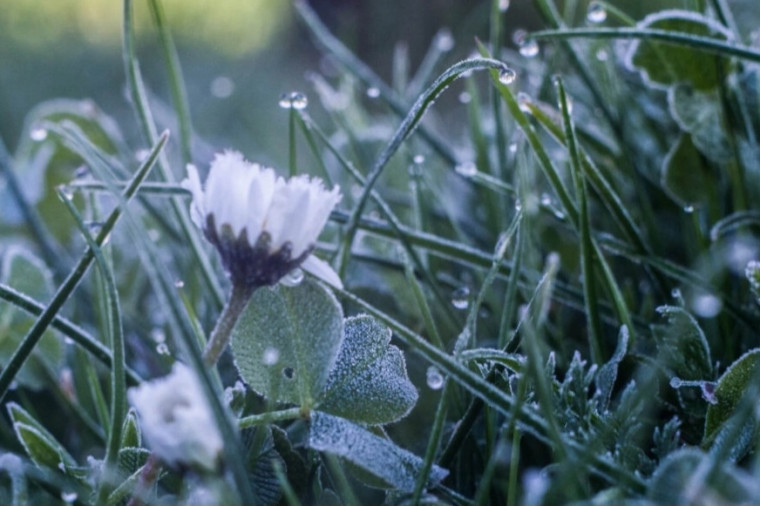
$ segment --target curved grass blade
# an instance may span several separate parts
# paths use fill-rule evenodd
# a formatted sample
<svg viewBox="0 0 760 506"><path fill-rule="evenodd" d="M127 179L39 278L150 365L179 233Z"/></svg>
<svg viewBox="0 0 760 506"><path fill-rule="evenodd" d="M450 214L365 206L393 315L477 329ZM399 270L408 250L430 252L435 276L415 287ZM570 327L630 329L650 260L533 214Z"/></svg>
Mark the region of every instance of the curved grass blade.
<svg viewBox="0 0 760 506"><path fill-rule="evenodd" d="M113 365L111 369L111 391L110 424L102 473L98 489L96 502L102 503L106 500L110 492L110 479L116 468L121 440L121 432L126 409L125 353L120 303L112 268L104 258L100 246L96 243L78 211L71 200L59 189L58 195L73 217L94 256L105 283L105 292L109 315L107 319L113 359Z"/></svg>
<svg viewBox="0 0 760 506"><path fill-rule="evenodd" d="M79 283L94 259L94 253L89 247L82 256L73 270L59 288L49 304L32 326L0 374L0 400L4 397L12 381L41 338L44 332L52 322L58 312ZM136 193L141 183L147 176L157 159L168 139L168 133L164 132L160 137L122 195L125 202L129 201ZM95 240L99 247L103 244L122 214L123 209L119 206L114 209L108 217Z"/></svg>
<svg viewBox="0 0 760 506"><path fill-rule="evenodd" d="M579 38L612 39L638 39L657 40L691 48L696 50L727 57L734 57L745 60L760 63L760 51L749 47L708 37L659 29L619 28L597 28L593 29L578 29L544 30L531 33L531 37L535 39L560 40Z"/></svg>

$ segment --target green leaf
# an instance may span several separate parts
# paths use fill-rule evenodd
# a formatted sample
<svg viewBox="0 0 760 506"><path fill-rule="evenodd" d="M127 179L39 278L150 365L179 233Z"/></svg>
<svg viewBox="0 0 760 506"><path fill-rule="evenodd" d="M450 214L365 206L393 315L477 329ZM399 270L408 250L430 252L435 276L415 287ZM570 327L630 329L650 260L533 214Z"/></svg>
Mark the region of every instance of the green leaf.
<svg viewBox="0 0 760 506"><path fill-rule="evenodd" d="M724 128L725 123L719 93L715 90L707 92L698 91L688 84L682 83L671 87L668 92L668 102L671 115L682 130L689 133L695 146L703 156L715 162L724 162L730 160L733 156L728 136Z"/></svg>
<svg viewBox="0 0 760 506"><path fill-rule="evenodd" d="M417 392L407 375L403 353L395 346L389 345L392 332L369 315L362 315L344 320L344 339L337 361L328 379L323 398L318 407L322 411L340 416L356 422L374 425L394 422L408 414L415 404L418 397Z"/></svg>
<svg viewBox="0 0 760 506"><path fill-rule="evenodd" d="M661 174L661 182L667 193L680 205L684 208L698 206L707 202L710 194L710 185L714 185L714 176L694 145L692 136L683 133L664 159Z"/></svg>
<svg viewBox="0 0 760 506"><path fill-rule="evenodd" d="M682 308L674 306L659 306L656 311L668 318L668 323L662 331L660 346L660 356L663 363L674 372L677 377L684 380L702 380L712 378L712 362L709 346L702 330L692 315Z"/></svg>
<svg viewBox="0 0 760 506"><path fill-rule="evenodd" d="M46 301L50 299L53 293L52 275L46 265L30 251L22 247L12 245L5 250L0 267L0 282L9 286L37 300ZM31 359L16 377L20 384L37 390L44 388L50 375L45 369L57 369L63 359L63 344L57 333L48 330L34 351ZM0 362L6 363L19 345L20 341L34 322L34 317L11 306L4 301L0 301Z"/></svg>
<svg viewBox="0 0 760 506"><path fill-rule="evenodd" d="M343 320L342 310L332 293L314 281L307 279L294 287L277 286L272 288L262 288L256 291L233 331L232 348L238 370L243 378L253 390L275 401L295 403L307 409L313 407L323 390L330 371L337 357L342 340Z"/></svg>
<svg viewBox="0 0 760 506"><path fill-rule="evenodd" d="M604 412L608 408L610 399L618 373L618 366L625 356L627 351L630 333L627 326L621 326L616 350L611 358L605 364L600 367L598 372L594 378L595 382L598 401L599 411Z"/></svg>
<svg viewBox="0 0 760 506"><path fill-rule="evenodd" d="M77 464L74 459L63 447L50 432L45 429L34 417L15 402L10 402L7 407L16 434L31 459L37 466L42 468L47 467L52 469L63 470L73 467Z"/></svg>
<svg viewBox="0 0 760 506"><path fill-rule="evenodd" d="M626 57L626 64L631 69L639 71L645 81L654 88L665 89L670 85L688 81L697 90L707 90L716 88L728 60L715 56L707 55L693 48L644 39L633 41ZM639 29L657 29L727 40L731 39L731 33L715 21L692 11L674 10L663 10L647 16L635 26Z"/></svg>
<svg viewBox="0 0 760 506"><path fill-rule="evenodd" d="M141 447L141 433L134 408L130 409L125 418L122 430L120 447L124 448L129 447Z"/></svg>
<svg viewBox="0 0 760 506"><path fill-rule="evenodd" d="M701 503L724 504L755 503L757 499L752 492L756 488L753 477L729 463L709 462L711 456L693 448L685 448L672 453L662 461L650 480L647 495L648 499L657 504L694 504ZM694 479L700 473L699 469L712 471L703 473L703 479Z"/></svg>
<svg viewBox="0 0 760 506"><path fill-rule="evenodd" d="M399 447L389 440L378 436L360 426L341 418L314 410L312 414L308 445L314 450L326 452L343 458L380 479L389 486L404 492L413 492L416 478L423 464L421 458ZM429 485L433 485L441 481L448 475L448 471L434 465L430 474Z"/></svg>
<svg viewBox="0 0 760 506"><path fill-rule="evenodd" d="M123 472L122 480L126 480L146 463L148 458L151 454L150 451L144 448L134 447L123 447L119 450L118 459L118 468L121 474Z"/></svg>
<svg viewBox="0 0 760 506"><path fill-rule="evenodd" d="M711 444L722 425L732 417L738 407L746 389L752 380L756 378L758 372L757 368L760 363L760 347L746 352L730 366L719 379L714 392L717 403L709 405L706 416L704 436L703 440L704 444Z"/></svg>

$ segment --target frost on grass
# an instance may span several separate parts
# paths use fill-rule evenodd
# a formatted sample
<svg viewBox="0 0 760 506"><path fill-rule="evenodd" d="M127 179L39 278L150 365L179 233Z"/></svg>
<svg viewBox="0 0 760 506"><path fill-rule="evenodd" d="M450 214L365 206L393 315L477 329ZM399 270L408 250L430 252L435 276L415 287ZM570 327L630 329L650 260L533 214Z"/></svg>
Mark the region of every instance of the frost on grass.
<svg viewBox="0 0 760 506"><path fill-rule="evenodd" d="M408 379L403 354L397 347L390 345L391 331L368 315L358 316L345 321L343 344L337 362L329 377L324 395L319 407L323 411L341 416L356 421L369 424L382 424L394 422L403 417L412 409L418 398L417 391Z"/></svg>
<svg viewBox="0 0 760 506"><path fill-rule="evenodd" d="M313 406L323 390L330 371L337 357L342 339L343 315L339 304L332 294L316 282L307 279L294 287L261 288L255 292L232 333L232 347L238 369L242 377L254 391L276 401L294 403L307 408Z"/></svg>
<svg viewBox="0 0 760 506"><path fill-rule="evenodd" d="M341 418L317 411L312 414L309 445L312 449L329 453L343 458L384 481L387 485L403 492L413 492L416 480L423 463L421 458L397 446L387 439L382 438L355 424ZM440 482L448 475L448 471L438 466L433 466L430 473L428 485Z"/></svg>

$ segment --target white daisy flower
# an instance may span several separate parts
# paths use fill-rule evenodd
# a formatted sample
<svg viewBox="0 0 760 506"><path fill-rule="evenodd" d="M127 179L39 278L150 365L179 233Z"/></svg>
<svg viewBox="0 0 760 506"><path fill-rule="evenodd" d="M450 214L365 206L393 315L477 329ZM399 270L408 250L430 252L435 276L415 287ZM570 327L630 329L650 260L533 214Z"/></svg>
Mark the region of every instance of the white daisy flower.
<svg viewBox="0 0 760 506"><path fill-rule="evenodd" d="M193 165L187 165L188 177L181 185L192 192L191 217L203 231L206 237L219 251L224 267L229 273L233 283L256 287L274 284L298 265L333 285L342 286L339 278L329 265L311 254L317 238L324 227L331 211L342 198L338 186L329 191L324 186L322 180L304 175L296 176L287 180L277 175L273 169L248 162L239 152L227 151L216 155L203 188L197 170Z"/></svg>
<svg viewBox="0 0 760 506"><path fill-rule="evenodd" d="M191 369L182 363L176 362L168 376L144 383L137 387L130 388L128 392L129 403L134 407L138 414L143 435L148 445L157 457L166 464L175 467L179 465L198 467L209 470L215 469L218 456L223 448L223 440L219 432L199 380Z"/></svg>

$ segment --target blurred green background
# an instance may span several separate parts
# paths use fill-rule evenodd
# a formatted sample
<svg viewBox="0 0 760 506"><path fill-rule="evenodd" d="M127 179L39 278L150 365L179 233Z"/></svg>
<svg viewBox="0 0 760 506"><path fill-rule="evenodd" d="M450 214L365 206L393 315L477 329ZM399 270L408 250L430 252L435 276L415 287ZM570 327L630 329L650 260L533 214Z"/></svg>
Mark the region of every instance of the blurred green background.
<svg viewBox="0 0 760 506"><path fill-rule="evenodd" d="M325 70L324 63L288 0L163 0L162 4L171 27L183 67L195 131L208 144L196 143L196 154L203 160L208 153L231 146L262 162L282 166L287 159L287 114L276 105L281 94L296 89L315 99L305 73ZM115 0L0 0L0 135L12 153L22 132L24 117L37 104L51 98L92 99L107 114L113 116L138 148L134 118L124 94L124 76L121 54L122 3ZM444 64L467 56L473 50L475 36L487 41L490 0L310 0L310 4L333 32L384 78L390 81L394 49L401 44L407 51L412 74L440 28L448 27L457 43ZM160 125L172 125L166 77L154 26L145 1L135 1L140 60L144 78L150 90ZM537 29L542 24L531 0L513 0L505 18L508 45L514 46L509 37L516 28ZM615 3L636 18L661 7L682 8L695 0L621 0ZM582 24L588 0L559 1L559 9Z"/></svg>

